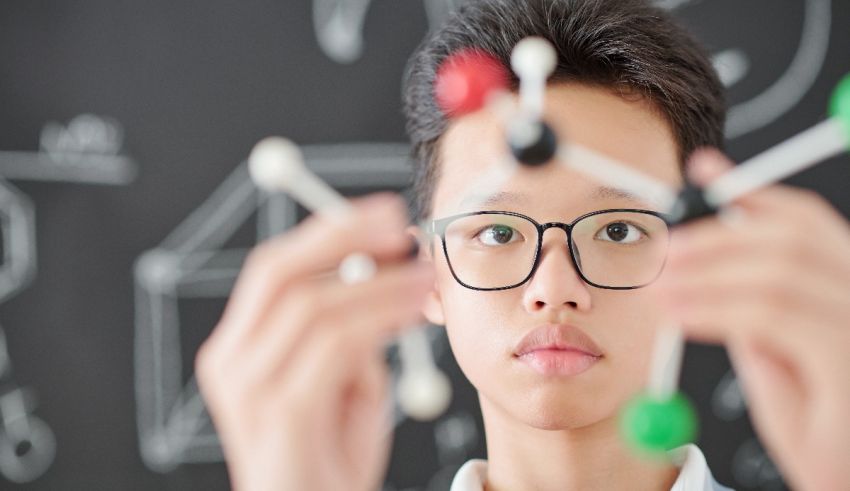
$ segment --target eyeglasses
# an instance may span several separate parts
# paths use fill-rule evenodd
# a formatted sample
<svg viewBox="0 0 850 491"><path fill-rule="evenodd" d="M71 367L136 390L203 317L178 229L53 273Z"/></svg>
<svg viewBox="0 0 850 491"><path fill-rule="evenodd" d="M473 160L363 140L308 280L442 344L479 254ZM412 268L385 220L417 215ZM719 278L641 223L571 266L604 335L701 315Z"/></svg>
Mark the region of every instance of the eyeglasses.
<svg viewBox="0 0 850 491"><path fill-rule="evenodd" d="M567 244L573 264L583 281L597 288L622 290L639 288L652 282L660 275L666 259L670 232L664 215L653 211L636 209L610 209L591 212L578 217L572 223L552 222L541 224L529 217L518 213L503 211L481 211L456 215L432 221L432 232L440 237L448 265L456 281L466 288L487 291L511 289L522 285L532 277L540 262L543 235L549 228L558 228L566 233Z"/></svg>

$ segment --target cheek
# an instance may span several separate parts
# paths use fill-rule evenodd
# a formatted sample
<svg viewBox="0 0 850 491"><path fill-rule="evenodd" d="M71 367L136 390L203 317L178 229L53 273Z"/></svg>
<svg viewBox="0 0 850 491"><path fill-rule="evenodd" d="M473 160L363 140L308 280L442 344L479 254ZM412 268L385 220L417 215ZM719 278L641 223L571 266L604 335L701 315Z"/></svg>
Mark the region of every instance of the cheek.
<svg viewBox="0 0 850 491"><path fill-rule="evenodd" d="M627 385L639 388L645 383L649 368L649 364L654 343L654 334L656 329L664 320L664 315L655 304L651 295L644 289L622 291L610 291L599 297L594 305L594 325L601 336L600 340L608 354L612 367Z"/></svg>
<svg viewBox="0 0 850 491"><path fill-rule="evenodd" d="M447 268L442 272L438 267L438 281L442 299L447 333L453 353L459 366L474 385L486 377L499 363L503 363L509 354L511 343L509 319L510 306L519 300L509 300L510 291L500 292L487 292L471 290L459 285L453 278Z"/></svg>

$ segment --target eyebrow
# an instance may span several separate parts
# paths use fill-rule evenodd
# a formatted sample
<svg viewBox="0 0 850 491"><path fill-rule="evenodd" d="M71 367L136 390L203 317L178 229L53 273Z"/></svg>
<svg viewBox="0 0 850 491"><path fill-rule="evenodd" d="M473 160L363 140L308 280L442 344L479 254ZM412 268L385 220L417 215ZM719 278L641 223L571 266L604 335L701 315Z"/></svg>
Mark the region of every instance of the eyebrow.
<svg viewBox="0 0 850 491"><path fill-rule="evenodd" d="M462 205L474 203L480 206L490 206L504 204L527 204L529 200L528 194L503 191L487 195L472 195L463 200ZM598 186L590 190L585 196L586 199L597 201L608 199L619 199L644 204L645 201L636 195L620 188L605 186Z"/></svg>
<svg viewBox="0 0 850 491"><path fill-rule="evenodd" d="M593 189L586 195L587 199L595 200L612 199L621 199L636 202L643 203L646 201L635 195L623 189L605 186L600 186Z"/></svg>
<svg viewBox="0 0 850 491"><path fill-rule="evenodd" d="M502 191L493 194L485 195L477 194L469 196L462 201L460 205L464 206L473 203L480 206L489 206L508 203L509 204L526 204L529 200L528 195L520 193Z"/></svg>

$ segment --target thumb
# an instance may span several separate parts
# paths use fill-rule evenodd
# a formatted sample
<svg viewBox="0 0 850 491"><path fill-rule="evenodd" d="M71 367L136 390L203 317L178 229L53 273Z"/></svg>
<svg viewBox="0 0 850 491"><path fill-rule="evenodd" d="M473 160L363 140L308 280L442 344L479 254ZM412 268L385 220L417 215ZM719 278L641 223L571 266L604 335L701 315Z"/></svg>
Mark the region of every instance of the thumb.
<svg viewBox="0 0 850 491"><path fill-rule="evenodd" d="M733 162L726 157L723 153L716 149L707 147L699 149L693 152L686 165L686 171L688 180L699 187L705 187L718 177L734 167Z"/></svg>
<svg viewBox="0 0 850 491"><path fill-rule="evenodd" d="M742 335L727 345L732 363L741 382L753 422L759 436L773 455L784 468L791 468L792 456L788 455L788 450L795 447L793 439L798 438L798 431L804 424L804 403L807 399L806 387L796 366L775 347L760 344L754 339L746 339Z"/></svg>

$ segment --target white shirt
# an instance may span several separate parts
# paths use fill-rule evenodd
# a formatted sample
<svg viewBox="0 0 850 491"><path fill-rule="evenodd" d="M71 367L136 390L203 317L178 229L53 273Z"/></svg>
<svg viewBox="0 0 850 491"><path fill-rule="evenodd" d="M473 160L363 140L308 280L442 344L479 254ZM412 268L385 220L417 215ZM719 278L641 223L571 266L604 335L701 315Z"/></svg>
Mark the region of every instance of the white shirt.
<svg viewBox="0 0 850 491"><path fill-rule="evenodd" d="M713 477L702 452L696 445L690 444L673 451L675 465L680 468L680 473L670 491L731 491L731 489L717 483ZM487 471L487 461L482 459L473 459L466 462L456 473L449 491L482 491Z"/></svg>

